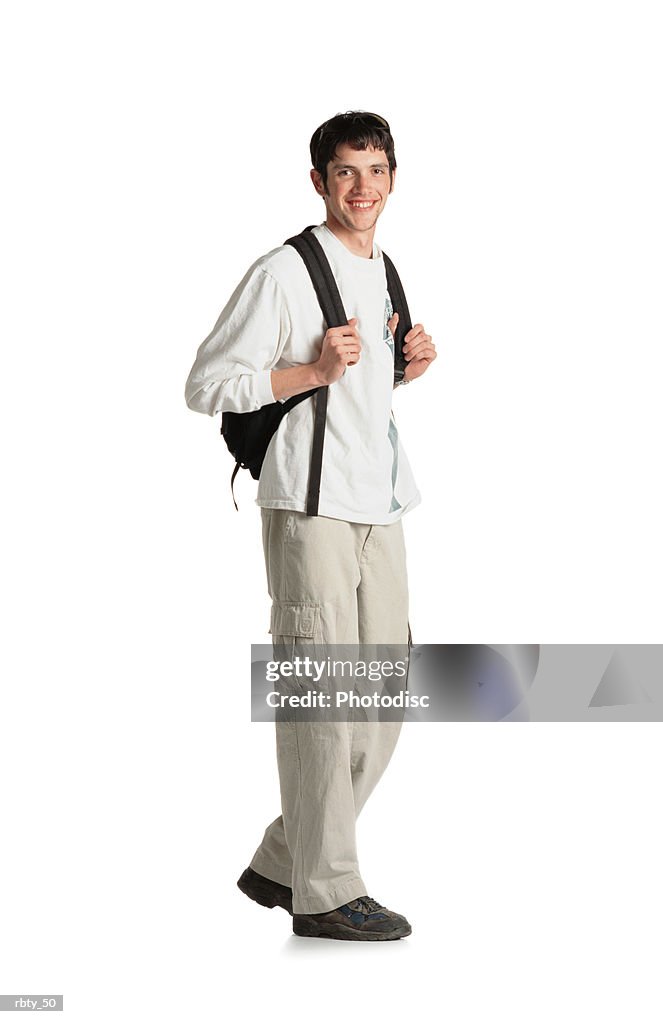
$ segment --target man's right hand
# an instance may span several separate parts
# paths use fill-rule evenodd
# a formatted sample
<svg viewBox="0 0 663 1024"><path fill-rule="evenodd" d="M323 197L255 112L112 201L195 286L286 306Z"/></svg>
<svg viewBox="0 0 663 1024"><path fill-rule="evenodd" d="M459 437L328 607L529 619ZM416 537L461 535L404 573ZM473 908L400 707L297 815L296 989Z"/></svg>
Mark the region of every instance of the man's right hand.
<svg viewBox="0 0 663 1024"><path fill-rule="evenodd" d="M343 374L347 366L351 366L357 363L360 357L361 344L357 327L358 318L352 317L346 326L331 328L327 331L323 340L320 357L313 365L321 386L330 384L338 380Z"/></svg>

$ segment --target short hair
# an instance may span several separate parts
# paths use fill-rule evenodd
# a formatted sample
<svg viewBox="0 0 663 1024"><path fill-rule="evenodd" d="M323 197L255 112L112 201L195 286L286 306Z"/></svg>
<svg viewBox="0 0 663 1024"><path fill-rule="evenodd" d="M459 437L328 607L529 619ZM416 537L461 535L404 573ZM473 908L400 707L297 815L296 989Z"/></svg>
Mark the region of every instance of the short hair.
<svg viewBox="0 0 663 1024"><path fill-rule="evenodd" d="M311 138L310 149L312 165L320 174L325 188L327 190L327 167L329 162L333 160L338 146L346 144L357 150L364 150L370 146L384 151L389 164L390 184L396 165L394 143L388 122L380 116L366 111L350 111L337 114L318 127Z"/></svg>

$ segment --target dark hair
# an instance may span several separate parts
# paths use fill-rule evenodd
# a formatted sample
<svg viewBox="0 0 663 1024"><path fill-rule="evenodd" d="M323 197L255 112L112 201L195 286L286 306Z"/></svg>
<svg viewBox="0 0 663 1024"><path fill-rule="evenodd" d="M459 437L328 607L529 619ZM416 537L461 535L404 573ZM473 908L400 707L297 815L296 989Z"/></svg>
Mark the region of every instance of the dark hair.
<svg viewBox="0 0 663 1024"><path fill-rule="evenodd" d="M334 159L337 147L346 143L356 150L364 150L369 147L383 150L389 163L390 183L396 166L394 144L389 125L385 119L378 115L364 111L349 111L335 115L318 127L311 138L310 149L312 165L320 173L324 187L327 188L327 167L329 162Z"/></svg>

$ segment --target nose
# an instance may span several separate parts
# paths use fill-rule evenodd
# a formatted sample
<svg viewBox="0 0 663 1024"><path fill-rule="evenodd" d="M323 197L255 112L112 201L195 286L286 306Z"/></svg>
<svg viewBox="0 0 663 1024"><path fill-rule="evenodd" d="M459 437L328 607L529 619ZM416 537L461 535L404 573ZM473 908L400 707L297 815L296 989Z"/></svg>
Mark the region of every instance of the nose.
<svg viewBox="0 0 663 1024"><path fill-rule="evenodd" d="M352 191L354 195L359 196L370 193L371 189L370 184L371 181L369 172L362 173L358 174L355 180L354 186Z"/></svg>

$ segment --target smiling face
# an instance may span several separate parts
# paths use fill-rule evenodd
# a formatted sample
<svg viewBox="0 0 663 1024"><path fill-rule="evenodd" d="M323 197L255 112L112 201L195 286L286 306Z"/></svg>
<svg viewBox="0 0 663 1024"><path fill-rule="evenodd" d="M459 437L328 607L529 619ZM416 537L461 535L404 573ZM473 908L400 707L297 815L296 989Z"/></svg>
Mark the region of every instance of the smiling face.
<svg viewBox="0 0 663 1024"><path fill-rule="evenodd" d="M320 173L312 169L311 176L317 192L325 198L328 226L338 234L373 233L378 218L384 208L395 179L395 169L390 180L389 165L384 151L370 147L365 150L355 150L348 143L338 146L334 159L327 164L327 186L325 190Z"/></svg>

